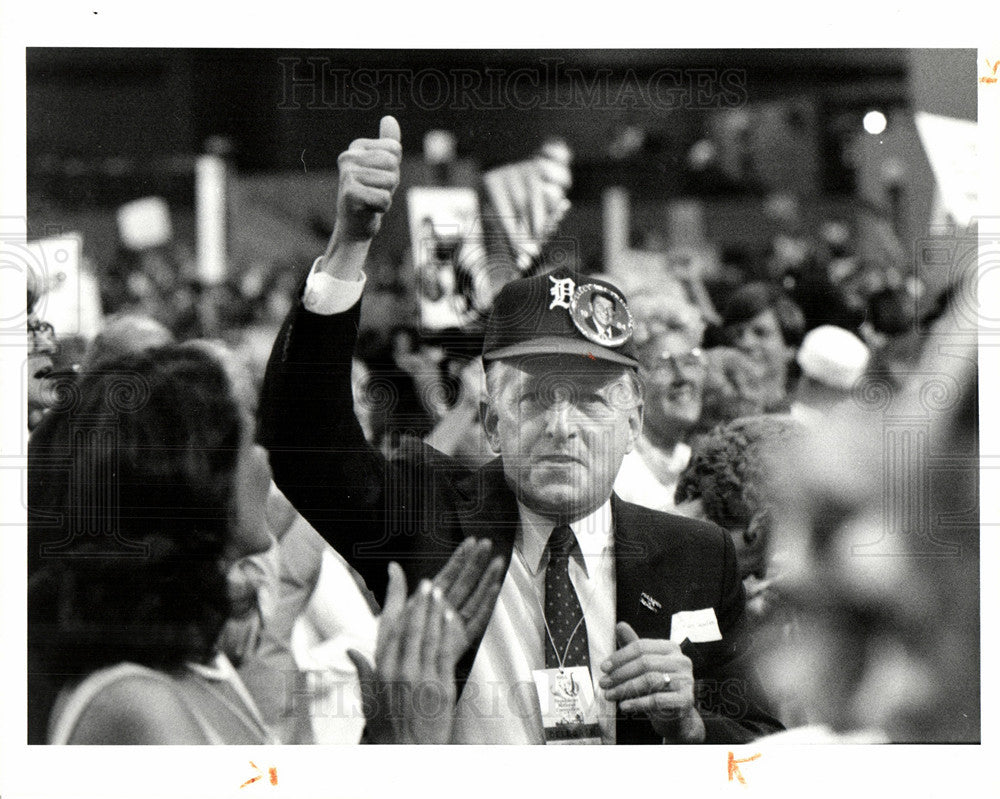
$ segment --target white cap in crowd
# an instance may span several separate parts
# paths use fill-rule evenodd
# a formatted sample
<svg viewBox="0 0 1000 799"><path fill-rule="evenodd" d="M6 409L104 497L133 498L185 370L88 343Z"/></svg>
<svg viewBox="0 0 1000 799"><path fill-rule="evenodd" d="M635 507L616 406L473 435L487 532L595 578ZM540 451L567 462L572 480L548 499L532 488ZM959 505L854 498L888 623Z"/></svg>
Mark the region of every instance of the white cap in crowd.
<svg viewBox="0 0 1000 799"><path fill-rule="evenodd" d="M870 358L870 350L864 342L846 329L831 325L822 325L808 332L804 338L797 354L797 361L805 376L829 387L848 391L864 373Z"/></svg>

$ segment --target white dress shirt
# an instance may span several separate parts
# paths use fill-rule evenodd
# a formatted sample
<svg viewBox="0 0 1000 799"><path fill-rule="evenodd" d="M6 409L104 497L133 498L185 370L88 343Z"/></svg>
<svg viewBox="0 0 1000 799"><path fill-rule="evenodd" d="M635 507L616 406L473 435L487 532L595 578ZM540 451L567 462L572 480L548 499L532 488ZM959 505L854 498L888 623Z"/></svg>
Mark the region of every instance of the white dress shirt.
<svg viewBox="0 0 1000 799"><path fill-rule="evenodd" d="M543 744L544 734L539 703L531 670L545 668L544 635L545 574L548 563L547 541L555 525L519 504L520 526L509 567L494 610L456 710L455 741L459 743ZM568 573L581 603L587 628L592 675L600 676L599 666L615 649L616 590L611 509L610 500L592 514L570 525L581 548L570 559ZM595 686L602 743L615 743L615 703L606 701L595 680Z"/></svg>
<svg viewBox="0 0 1000 799"><path fill-rule="evenodd" d="M319 263L323 256L319 256L314 262L307 280L303 297L303 303L306 310L321 315L331 315L347 311L361 298L366 282L366 275L363 271L358 281L345 281L318 270Z"/></svg>

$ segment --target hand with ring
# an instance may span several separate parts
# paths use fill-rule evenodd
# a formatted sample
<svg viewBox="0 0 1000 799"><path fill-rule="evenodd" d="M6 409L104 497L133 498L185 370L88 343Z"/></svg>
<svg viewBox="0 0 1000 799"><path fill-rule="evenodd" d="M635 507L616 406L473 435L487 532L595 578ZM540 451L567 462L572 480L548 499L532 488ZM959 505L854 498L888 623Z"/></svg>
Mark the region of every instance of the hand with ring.
<svg viewBox="0 0 1000 799"><path fill-rule="evenodd" d="M601 666L603 673L598 682L607 699L618 702L621 710L626 713L645 713L656 731L668 741L682 743L696 743L704 740L705 728L694 702L694 680L691 660L681 652L680 646L675 642L663 639L640 639L632 627L625 622L619 622L616 631L619 648Z"/></svg>

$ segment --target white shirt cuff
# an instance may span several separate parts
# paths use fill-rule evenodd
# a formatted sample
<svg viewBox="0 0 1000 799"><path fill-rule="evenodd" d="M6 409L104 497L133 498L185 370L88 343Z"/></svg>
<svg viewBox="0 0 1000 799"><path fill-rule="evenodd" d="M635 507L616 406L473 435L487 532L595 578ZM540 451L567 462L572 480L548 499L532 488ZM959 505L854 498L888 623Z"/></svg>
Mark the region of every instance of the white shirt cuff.
<svg viewBox="0 0 1000 799"><path fill-rule="evenodd" d="M355 305L362 295L366 282L366 275L363 271L359 280L355 281L341 280L317 269L323 255L315 260L306 282L303 298L304 307L310 312L321 315L332 315L346 311Z"/></svg>

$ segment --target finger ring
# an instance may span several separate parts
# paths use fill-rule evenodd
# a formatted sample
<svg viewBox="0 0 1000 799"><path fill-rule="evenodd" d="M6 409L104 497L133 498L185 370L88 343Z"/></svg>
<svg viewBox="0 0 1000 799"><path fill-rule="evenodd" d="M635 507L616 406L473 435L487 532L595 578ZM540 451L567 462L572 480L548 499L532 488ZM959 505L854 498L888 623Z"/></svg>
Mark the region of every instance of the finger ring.
<svg viewBox="0 0 1000 799"><path fill-rule="evenodd" d="M662 676L664 681L664 688L669 689L671 684L671 678L669 673L664 672Z"/></svg>

